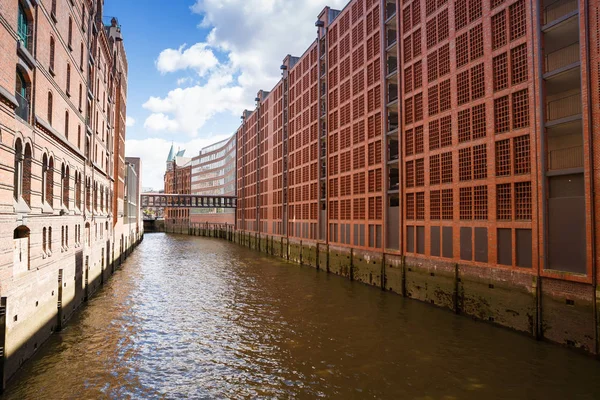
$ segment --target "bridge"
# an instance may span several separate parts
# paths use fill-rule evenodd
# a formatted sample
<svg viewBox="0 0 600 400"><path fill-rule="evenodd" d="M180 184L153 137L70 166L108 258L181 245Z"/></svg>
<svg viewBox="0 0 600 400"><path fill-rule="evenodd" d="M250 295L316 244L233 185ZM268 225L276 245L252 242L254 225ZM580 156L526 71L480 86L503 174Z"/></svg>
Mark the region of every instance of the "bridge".
<svg viewBox="0 0 600 400"><path fill-rule="evenodd" d="M141 208L146 208L155 207L160 208L164 207L171 208L236 208L237 204L237 198L233 196L215 196L199 195L177 194L142 193L141 196Z"/></svg>

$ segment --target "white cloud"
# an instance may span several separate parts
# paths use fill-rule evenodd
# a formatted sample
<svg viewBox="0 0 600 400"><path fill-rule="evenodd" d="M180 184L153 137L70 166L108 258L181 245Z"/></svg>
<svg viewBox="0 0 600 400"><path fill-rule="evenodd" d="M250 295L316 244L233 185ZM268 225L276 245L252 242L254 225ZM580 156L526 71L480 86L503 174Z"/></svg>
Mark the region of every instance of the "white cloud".
<svg viewBox="0 0 600 400"><path fill-rule="evenodd" d="M180 87L182 86L193 82L193 79L190 77L183 77L185 78L181 78L177 79L177 86Z"/></svg>
<svg viewBox="0 0 600 400"><path fill-rule="evenodd" d="M127 157L140 157L142 160L142 187L151 187L156 190L162 189L164 185L164 175L166 167L166 161L169 151L172 142L162 138L149 138L140 140L126 140L126 144L125 148ZM192 157L197 155L202 148L230 137L229 135L214 135L208 138L195 139L185 142L173 142L175 149L186 149L185 157Z"/></svg>
<svg viewBox="0 0 600 400"><path fill-rule="evenodd" d="M197 135L205 124L217 114L227 112L237 119L245 108L253 108L255 95L260 89L271 90L280 78L279 66L287 54L300 56L317 37L314 22L326 3L336 9L346 5L348 0L238 0L198 0L190 9L201 16L201 26L211 30L205 40L188 48L184 45L178 49L167 49L160 54L156 65L161 74L191 69L203 78L202 82L186 88L175 88L164 96L150 98L143 106L152 113L143 126L156 131L184 132L193 137ZM223 61L219 62L214 54L221 54Z"/></svg>
<svg viewBox="0 0 600 400"><path fill-rule="evenodd" d="M211 49L209 49L205 43L198 43L186 49L185 44L176 49L166 49L161 52L156 62L157 69L163 74L184 69L194 69L200 76L204 76L207 72L218 65L218 61Z"/></svg>
<svg viewBox="0 0 600 400"><path fill-rule="evenodd" d="M129 127L133 127L135 125L136 121L133 117L129 116L127 116L126 119L126 126Z"/></svg>

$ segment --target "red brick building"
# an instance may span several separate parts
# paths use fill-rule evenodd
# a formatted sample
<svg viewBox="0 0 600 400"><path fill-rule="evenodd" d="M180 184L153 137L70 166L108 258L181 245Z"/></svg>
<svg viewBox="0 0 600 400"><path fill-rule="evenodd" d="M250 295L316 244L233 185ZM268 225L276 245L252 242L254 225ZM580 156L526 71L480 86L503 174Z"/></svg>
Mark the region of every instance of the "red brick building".
<svg viewBox="0 0 600 400"><path fill-rule="evenodd" d="M256 110L244 112L237 135L238 229L258 240L275 235L298 245L298 260L317 259L325 247L328 270L406 294L540 336L598 352L597 269L596 195L598 142L592 135L600 120L599 75L600 25L598 3L565 0L531 3L521 0L353 0L341 11L325 8L317 18L317 37L301 57L286 56L282 66L282 78L270 92L259 91ZM446 301L435 293L438 275L447 276L449 297L460 300ZM510 295L490 294L495 285L510 287ZM501 310L511 309L511 303L520 307L512 316ZM366 259L377 260L376 267L363 265ZM491 307L477 303L489 295ZM541 312L542 299L549 312Z"/></svg>
<svg viewBox="0 0 600 400"><path fill-rule="evenodd" d="M171 194L191 194L191 158L184 157L185 150L181 150L175 153L172 145L167 160L167 169L164 178L164 193ZM167 225L188 226L190 219L190 209L186 208L165 208L164 215Z"/></svg>
<svg viewBox="0 0 600 400"><path fill-rule="evenodd" d="M0 310L5 317L0 324L1 345L4 351L0 369L0 387L53 331L61 329L76 308L106 280L123 254L139 240L142 230L139 223L125 224L123 220L123 190L124 158L124 152L127 61L120 27L116 19L106 20L103 15L103 0L0 0L0 44L2 51L0 62L0 205L1 244L0 271Z"/></svg>

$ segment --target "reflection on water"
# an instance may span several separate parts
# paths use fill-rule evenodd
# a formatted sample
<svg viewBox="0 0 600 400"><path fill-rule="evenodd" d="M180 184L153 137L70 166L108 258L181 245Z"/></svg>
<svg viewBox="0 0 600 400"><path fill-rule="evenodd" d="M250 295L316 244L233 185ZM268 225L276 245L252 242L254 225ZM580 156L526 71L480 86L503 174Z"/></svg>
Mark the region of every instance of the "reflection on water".
<svg viewBox="0 0 600 400"><path fill-rule="evenodd" d="M11 382L3 399L104 398L318 398L465 399L600 399L600 362L553 345L536 342L522 335L482 323L306 267L287 264L222 240L151 234L144 241L116 275L60 333L55 335Z"/></svg>

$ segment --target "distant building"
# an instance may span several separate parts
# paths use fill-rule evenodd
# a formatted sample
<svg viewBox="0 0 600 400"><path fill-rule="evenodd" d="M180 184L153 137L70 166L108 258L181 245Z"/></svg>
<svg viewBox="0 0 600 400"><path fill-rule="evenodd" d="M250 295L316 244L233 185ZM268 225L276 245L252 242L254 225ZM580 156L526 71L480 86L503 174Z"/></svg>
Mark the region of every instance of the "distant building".
<svg viewBox="0 0 600 400"><path fill-rule="evenodd" d="M236 196L236 145L235 134L232 137L202 149L199 154L192 159L191 193L195 195L226 196ZM199 208L191 210L190 222L195 223L220 223L235 224L235 209L216 208L210 209Z"/></svg>
<svg viewBox="0 0 600 400"><path fill-rule="evenodd" d="M164 192L168 194L191 194L191 158L184 157L185 150L179 150L176 154L172 144L166 163L166 172L164 178ZM189 222L190 210L186 208L166 208L164 214L167 224L180 225L188 225Z"/></svg>

